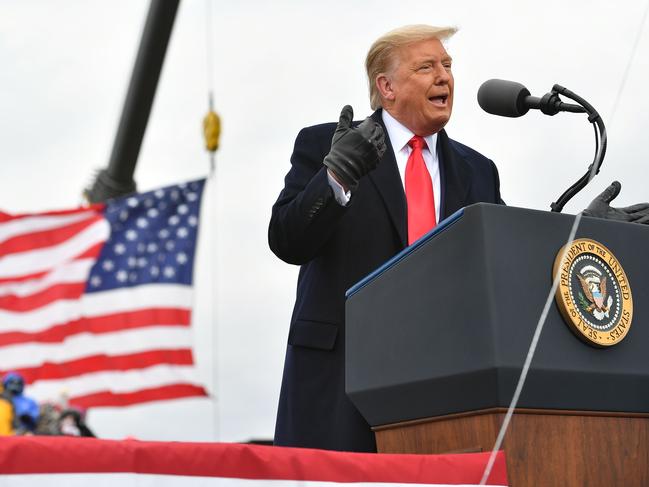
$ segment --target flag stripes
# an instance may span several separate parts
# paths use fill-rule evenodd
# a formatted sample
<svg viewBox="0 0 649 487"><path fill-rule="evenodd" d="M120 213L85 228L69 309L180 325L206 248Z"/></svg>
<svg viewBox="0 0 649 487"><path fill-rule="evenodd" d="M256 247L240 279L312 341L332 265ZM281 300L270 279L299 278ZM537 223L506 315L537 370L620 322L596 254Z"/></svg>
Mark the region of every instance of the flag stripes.
<svg viewBox="0 0 649 487"><path fill-rule="evenodd" d="M18 277L50 270L58 264L71 261L86 253L89 249L94 248L99 244L105 242L109 235L109 226L105 220L101 219L94 222L79 233L64 241L49 247L35 249L6 254L0 258L0 278Z"/></svg>
<svg viewBox="0 0 649 487"><path fill-rule="evenodd" d="M96 355L61 363L44 363L36 367L14 370L22 374L26 383L30 384L38 380L62 379L100 371L112 370L116 371L123 370L140 369L153 366L162 363L180 365L192 365L193 361L191 350L187 349L171 350L154 350L117 356Z"/></svg>
<svg viewBox="0 0 649 487"><path fill-rule="evenodd" d="M74 221L68 225L56 228L50 228L29 233L25 233L11 237L0 243L0 255L5 255L11 253L24 252L41 248L48 248L66 241L95 223L103 220L102 216L93 212L86 215L88 217L78 221Z"/></svg>
<svg viewBox="0 0 649 487"><path fill-rule="evenodd" d="M74 320L84 318L98 318L118 314L127 314L135 310L141 310L154 309L162 306L166 307L190 310L192 305L192 290L186 286L167 284L149 284L133 288L124 288L82 295L79 300L55 302L29 313L16 313L0 310L0 331L16 331L33 332L45 330L55 325L67 323Z"/></svg>
<svg viewBox="0 0 649 487"><path fill-rule="evenodd" d="M54 325L47 329L41 331L27 332L12 332L0 333L0 346L5 346L13 344L39 342L45 343L60 342L71 336L81 333L93 333L97 334L106 333L122 330L151 326L190 326L190 313L188 309L166 308L152 308L127 312L110 314L97 317L88 317L72 320L67 323L59 325Z"/></svg>
<svg viewBox="0 0 649 487"><path fill-rule="evenodd" d="M25 298L29 296L45 290L54 285L62 283L69 283L84 282L96 260L96 255L95 258L89 258L77 259L71 262L62 264L51 271L41 275L37 278L25 279L15 282L10 282L0 283L0 297L13 295Z"/></svg>
<svg viewBox="0 0 649 487"><path fill-rule="evenodd" d="M193 365L186 366L168 363L161 350L160 359L166 363L140 369L133 368L128 370L113 370L86 373L81 375L59 380L44 380L35 382L28 389L29 393L35 397L57 397L63 392L70 398L70 402L80 406L75 399L79 397L102 394L133 394L140 390L147 389L180 385L190 385L195 388L203 389L201 395L205 395L205 391L196 378Z"/></svg>
<svg viewBox="0 0 649 487"><path fill-rule="evenodd" d="M55 284L28 296L8 295L0 297L0 308L8 311L21 312L30 311L60 300L71 300L79 298L84 291L86 286L85 282L77 282L73 283L61 283Z"/></svg>
<svg viewBox="0 0 649 487"><path fill-rule="evenodd" d="M101 206L98 206L85 209L75 209L57 213L46 213L35 215L32 214L11 216L5 213L0 228L0 243L17 236L64 227L71 224L94 217L101 211Z"/></svg>
<svg viewBox="0 0 649 487"><path fill-rule="evenodd" d="M2 348L0 360L4 363L12 364L11 370L21 369L34 366L48 362L60 363L78 359L87 356L102 354L109 356L129 354L150 350L173 350L181 348L191 349L192 343L191 329L186 326L157 326L153 327L140 328L96 335L87 333L83 333L72 336L60 344L51 344L31 343L7 346Z"/></svg>
<svg viewBox="0 0 649 487"><path fill-rule="evenodd" d="M144 388L140 387L137 391L131 392L117 393L108 391L80 396L72 397L71 401L76 405L83 408L87 408L99 406L106 407L122 407L142 403L163 400L177 399L195 396L206 396L206 391L202 386L187 384L173 384L163 386L148 388Z"/></svg>

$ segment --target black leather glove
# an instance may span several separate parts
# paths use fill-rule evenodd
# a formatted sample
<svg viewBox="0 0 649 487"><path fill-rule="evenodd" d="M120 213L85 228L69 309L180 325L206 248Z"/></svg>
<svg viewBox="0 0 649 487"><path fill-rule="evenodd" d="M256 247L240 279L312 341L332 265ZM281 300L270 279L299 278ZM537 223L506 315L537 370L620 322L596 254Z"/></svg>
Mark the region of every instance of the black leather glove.
<svg viewBox="0 0 649 487"><path fill-rule="evenodd" d="M386 150L383 128L369 117L356 127L352 127L353 111L352 106L346 105L342 109L337 127L333 137L330 151L323 162L333 174L338 181L348 190L353 191L357 188L359 179L375 168Z"/></svg>
<svg viewBox="0 0 649 487"><path fill-rule="evenodd" d="M618 181L615 181L592 201L588 207L583 211L583 215L599 218L644 224L649 224L649 203L643 203L621 208L610 207L609 203L620 193L621 185Z"/></svg>

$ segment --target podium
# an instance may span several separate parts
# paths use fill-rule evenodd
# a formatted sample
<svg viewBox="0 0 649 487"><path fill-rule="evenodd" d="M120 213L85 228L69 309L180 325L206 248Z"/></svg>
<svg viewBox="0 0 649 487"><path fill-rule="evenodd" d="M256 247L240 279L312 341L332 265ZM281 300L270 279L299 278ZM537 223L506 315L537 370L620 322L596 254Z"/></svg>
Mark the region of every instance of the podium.
<svg viewBox="0 0 649 487"><path fill-rule="evenodd" d="M402 252L348 291L346 305L346 392L376 433L378 452L403 453L440 453L489 451L493 447L552 284L553 265L560 248L566 244L575 216L479 203L459 211L424 238ZM613 346L599 349L584 343L570 330L553 301L515 412L503 444L511 486L649 486L649 227L584 217L575 237L597 240L613 252L626 272L635 304L632 324L625 339Z"/></svg>

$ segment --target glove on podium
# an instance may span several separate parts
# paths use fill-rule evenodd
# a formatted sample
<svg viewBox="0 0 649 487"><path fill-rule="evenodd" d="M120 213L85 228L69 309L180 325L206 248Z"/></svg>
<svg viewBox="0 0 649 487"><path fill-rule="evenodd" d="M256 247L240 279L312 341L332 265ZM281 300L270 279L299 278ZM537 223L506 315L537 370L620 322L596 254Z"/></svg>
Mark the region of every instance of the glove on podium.
<svg viewBox="0 0 649 487"><path fill-rule="evenodd" d="M618 181L615 181L591 202L587 208L583 211L583 215L593 217L613 220L643 224L649 224L649 203L642 203L620 208L615 208L610 206L610 202L620 193L621 185Z"/></svg>

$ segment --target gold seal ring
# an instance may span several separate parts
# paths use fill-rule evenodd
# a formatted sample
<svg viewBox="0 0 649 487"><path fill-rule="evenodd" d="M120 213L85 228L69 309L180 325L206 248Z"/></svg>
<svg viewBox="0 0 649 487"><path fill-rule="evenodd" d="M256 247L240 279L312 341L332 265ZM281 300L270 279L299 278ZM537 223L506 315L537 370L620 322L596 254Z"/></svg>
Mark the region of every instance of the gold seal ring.
<svg viewBox="0 0 649 487"><path fill-rule="evenodd" d="M593 346L604 347L615 345L625 338L631 326L633 314L633 302L631 288L626 274L620 262L609 249L599 242L589 239L577 239L561 248L554 261L553 276L558 276L559 281L556 292L555 299L560 312L569 327L580 339Z"/></svg>

